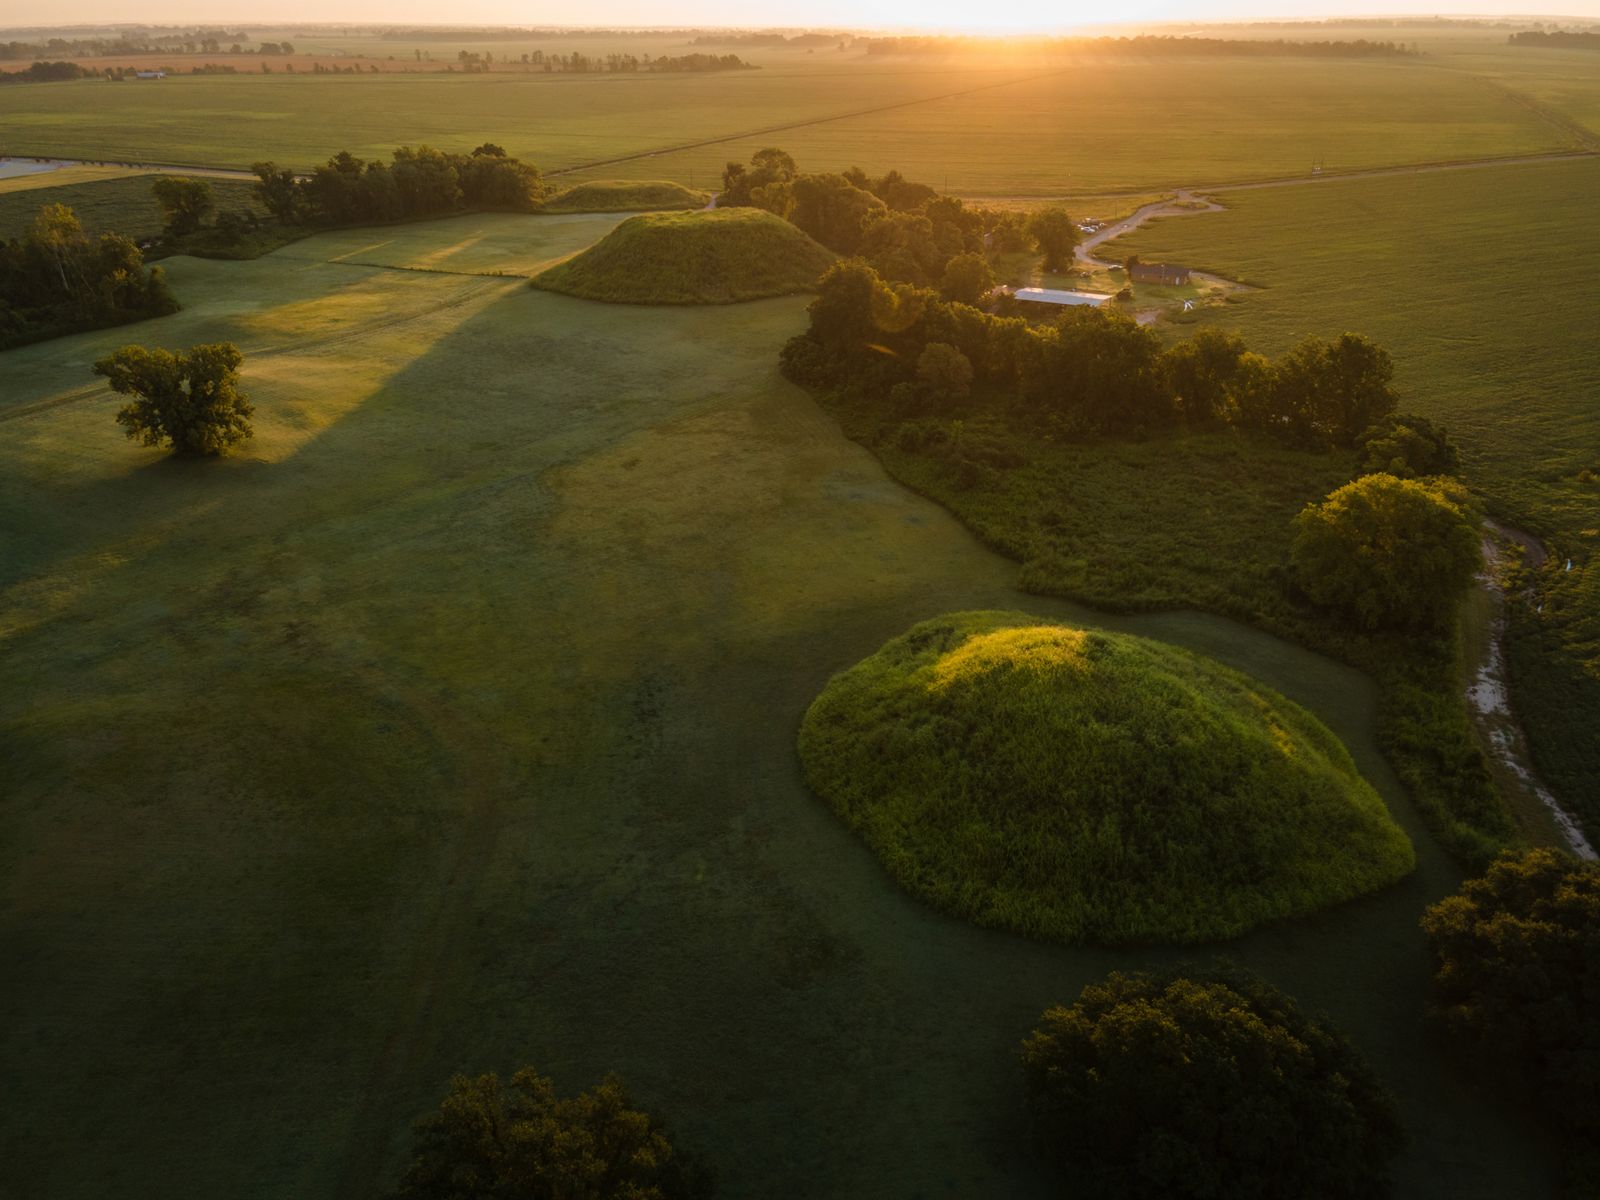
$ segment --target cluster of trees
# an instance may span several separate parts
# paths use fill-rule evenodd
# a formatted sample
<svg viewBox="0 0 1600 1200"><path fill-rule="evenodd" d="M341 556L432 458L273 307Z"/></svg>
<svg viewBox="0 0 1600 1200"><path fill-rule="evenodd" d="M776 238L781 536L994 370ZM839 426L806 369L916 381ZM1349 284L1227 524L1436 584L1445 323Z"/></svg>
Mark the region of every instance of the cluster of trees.
<svg viewBox="0 0 1600 1200"><path fill-rule="evenodd" d="M129 239L117 234L87 235L70 207L56 204L43 207L26 236L0 243L0 349L84 329L98 328L176 311L178 306L160 268L146 268L139 248Z"/></svg>
<svg viewBox="0 0 1600 1200"><path fill-rule="evenodd" d="M1508 39L1510 44L1548 48L1600 50L1600 32L1588 31L1523 31L1511 34Z"/></svg>
<svg viewBox="0 0 1600 1200"><path fill-rule="evenodd" d="M1034 1144L1071 1181L1070 1193L1134 1200L1366 1200L1389 1193L1388 1166L1406 1141L1391 1097L1371 1069L1334 1028L1301 1012L1290 998L1245 973L1224 969L1196 977L1113 973L1103 984L1086 986L1075 1005L1048 1009L1021 1051Z"/></svg>
<svg viewBox="0 0 1600 1200"><path fill-rule="evenodd" d="M569 1098L560 1097L550 1080L525 1067L506 1086L493 1074L471 1078L456 1075L439 1109L416 1123L413 1134L413 1156L393 1200L544 1200L700 1200L713 1192L709 1175L675 1146L656 1117L634 1106L622 1081L613 1074L590 1090Z"/></svg>
<svg viewBox="0 0 1600 1200"><path fill-rule="evenodd" d="M18 71L0 72L0 84L15 84L35 82L53 82L73 80L96 76L100 73L66 61L35 61L29 66Z"/></svg>
<svg viewBox="0 0 1600 1200"><path fill-rule="evenodd" d="M1331 341L1311 337L1275 362L1248 350L1241 338L1209 328L1166 350L1157 335L1119 312L1073 306L1046 324L977 309L967 297L949 298L931 289L889 281L859 258L838 264L824 276L810 311L811 327L786 345L781 360L789 376L804 384L890 398L902 417L990 415L1041 432L1070 436L1137 433L1177 427L1200 429L1227 425L1260 431L1299 448L1353 448L1371 426L1394 411L1393 366L1387 352L1360 335L1346 334ZM921 355L934 343L950 348L970 366L971 387L930 391L916 379Z"/></svg>
<svg viewBox="0 0 1600 1200"><path fill-rule="evenodd" d="M1600 1145L1600 967L1600 869L1543 849L1502 856L1478 879L1429 909L1421 922L1433 956L1433 1021L1478 1068L1528 1097L1576 1139L1592 1147Z"/></svg>
<svg viewBox="0 0 1600 1200"><path fill-rule="evenodd" d="M1295 56L1336 57L1389 57L1417 55L1418 49L1394 42L1359 39L1344 41L1313 41L1234 39L1141 35L1132 37L1050 38L1006 39L1008 48L1020 47L1034 53L1067 55L1108 54L1148 57L1272 57ZM856 39L869 55L944 55L994 50L995 40L975 37L929 36L865 38Z"/></svg>
<svg viewBox="0 0 1600 1200"><path fill-rule="evenodd" d="M1063 209L1047 208L1027 215L968 206L958 198L939 195L931 186L909 180L895 169L876 179L857 167L835 173L800 173L792 156L775 147L759 150L748 165L731 162L724 169L718 207L759 207L784 218L836 253L861 257L887 282L939 289L944 298L975 305L995 284L986 259L988 250L1019 250L1036 243L1045 257L1047 271L1069 266L1079 236L1077 227Z"/></svg>
<svg viewBox="0 0 1600 1200"><path fill-rule="evenodd" d="M271 162L255 163L252 169L259 179L256 196L267 211L287 223L341 224L429 217L467 210L531 211L544 192L538 169L515 158L493 143L484 143L468 154L444 152L427 146L397 148L390 163L363 160L343 150L305 179Z"/></svg>
<svg viewBox="0 0 1600 1200"><path fill-rule="evenodd" d="M128 344L94 364L95 373L106 378L114 392L133 398L115 416L129 438L148 446L169 445L178 456L217 456L254 435L249 419L255 410L238 386L243 354L231 343L198 345L177 353Z"/></svg>

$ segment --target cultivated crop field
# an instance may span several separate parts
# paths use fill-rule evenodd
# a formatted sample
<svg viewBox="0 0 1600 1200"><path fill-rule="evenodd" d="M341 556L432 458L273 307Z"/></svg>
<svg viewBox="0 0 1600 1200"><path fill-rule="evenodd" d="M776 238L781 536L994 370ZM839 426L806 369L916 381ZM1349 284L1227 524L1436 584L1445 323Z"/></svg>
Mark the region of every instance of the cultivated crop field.
<svg viewBox="0 0 1600 1200"><path fill-rule="evenodd" d="M790 53L769 69L704 75L620 75L211 76L114 85L95 80L8 89L0 97L8 152L243 167L262 157L307 169L341 147L368 158L405 142L465 150L488 138L547 170L566 170L626 155L630 161L592 166L575 178L665 178L704 187L715 183L723 165L777 140L812 171L888 162L943 189L969 194L1037 196L1303 175L1317 162L1329 171L1567 149L1576 135L1470 73L1442 70L1430 62L1193 59L1153 64L1124 57L1006 64L984 59L923 62L834 53L806 61Z"/></svg>
<svg viewBox="0 0 1600 1200"><path fill-rule="evenodd" d="M163 222L161 210L150 189L156 175L119 172L98 168L68 168L60 170L0 181L0 239L19 237L32 225L42 205L63 204L73 209L86 229L93 233L115 231L140 240L160 234ZM218 211L247 212L254 207L253 184L242 180L210 179Z"/></svg>
<svg viewBox="0 0 1600 1200"><path fill-rule="evenodd" d="M0 1114L0 1153L25 1191L53 1196L372 1196L396 1169L408 1120L436 1101L449 1073L535 1063L570 1090L617 1069L717 1170L727 1196L1050 1195L1013 1140L1018 1078L1011 1050L1040 1010L1112 968L1176 962L1176 950L1079 950L977 929L910 899L801 782L793 741L803 713L830 676L930 615L989 607L1152 637L1210 655L1302 704L1338 736L1417 849L1418 872L1379 894L1228 944L1229 951L1345 1028L1398 1094L1413 1141L1399 1169L1407 1198L1552 1194L1548 1148L1504 1101L1457 1079L1419 1027L1426 968L1416 914L1460 883L1371 742L1375 690L1359 673L1230 621L1186 612L1111 618L1016 590L1016 565L985 549L946 512L900 487L776 370L776 348L805 323L798 297L711 308L613 307L537 291L460 249L474 227L455 220L406 228L387 268L352 260L356 232L315 237L251 263L167 260L182 313L6 353L0 423L0 694L4 694L0 859L8 982L0 997L6 1079L25 1103ZM123 341L176 346L223 337L244 348L258 436L234 459L188 464L127 443L88 364ZM482 234L524 267L595 236L579 220L502 217Z"/></svg>
<svg viewBox="0 0 1600 1200"><path fill-rule="evenodd" d="M1461 444L1467 477L1502 517L1547 539L1558 560L1573 559L1575 569L1545 581L1551 593L1543 615L1517 642L1512 664L1522 675L1517 703L1528 724L1537 760L1570 803L1583 806L1592 828L1599 819L1593 783L1600 765L1595 729L1600 719L1600 661L1593 650L1600 611L1593 582L1600 567L1600 483L1582 473L1600 474L1600 364L1592 350L1595 314L1600 311L1600 233L1591 217L1600 187L1600 161L1588 160L1220 193L1228 211L1162 221L1114 244L1119 251L1206 267L1260 286L1236 303L1205 311L1204 317L1275 353L1310 333L1346 329L1367 333L1393 350L1405 406L1444 422Z"/></svg>

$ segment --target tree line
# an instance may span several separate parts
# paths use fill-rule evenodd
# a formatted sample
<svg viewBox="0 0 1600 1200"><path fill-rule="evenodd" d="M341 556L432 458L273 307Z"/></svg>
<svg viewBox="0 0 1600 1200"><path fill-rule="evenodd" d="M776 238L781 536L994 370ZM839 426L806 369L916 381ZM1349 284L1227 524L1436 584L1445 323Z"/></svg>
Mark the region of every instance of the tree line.
<svg viewBox="0 0 1600 1200"><path fill-rule="evenodd" d="M272 162L258 162L251 168L259 179L255 193L266 211L286 223L337 224L413 219L466 211L532 211L544 191L538 169L511 156L494 143L484 143L468 154L445 152L427 146L396 148L388 164L380 160L365 161L343 150L306 178Z"/></svg>
<svg viewBox="0 0 1600 1200"><path fill-rule="evenodd" d="M540 69L547 73L635 73L712 72L726 70L750 70L759 68L733 54L718 55L699 53L656 57L615 52L602 55L586 55L577 51L567 54L532 51L520 55L502 54L498 61L505 65ZM491 51L471 51L463 49L457 52L457 64L465 73L487 73L497 60ZM415 50L416 61L429 61L421 50Z"/></svg>
<svg viewBox="0 0 1600 1200"><path fill-rule="evenodd" d="M156 53L194 54L203 53L239 53L246 40L244 33L219 30L186 30L165 34L148 34L141 36L123 34L110 38L51 38L41 42L8 41L0 43L0 61L56 56L70 58L144 55ZM262 53L278 52L280 43L264 43ZM231 45L229 52L222 49L224 44ZM273 45L273 51L265 50L266 45ZM293 53L292 47L281 52Z"/></svg>
<svg viewBox="0 0 1600 1200"><path fill-rule="evenodd" d="M803 384L882 398L903 418L995 416L1046 436L1077 437L1233 426L1258 431L1298 448L1353 448L1364 431L1396 408L1392 361L1385 351L1360 335L1307 339L1276 362L1249 350L1240 337L1209 328L1167 349L1154 332L1112 309L1069 307L1047 324L978 308L929 288L888 281L866 260L837 263L821 280L807 331L790 340L780 355L786 374Z"/></svg>
<svg viewBox="0 0 1600 1200"><path fill-rule="evenodd" d="M1590 31L1535 31L1518 31L1508 37L1508 44L1547 48L1600 50L1600 32Z"/></svg>
<svg viewBox="0 0 1600 1200"><path fill-rule="evenodd" d="M1400 57L1417 55L1419 51L1396 42L1363 39L1311 41L1276 39L1233 39L1140 35L1129 37L1069 38L1028 38L1004 43L1007 47L1016 46L1038 53L1066 55L1096 54L1170 58L1218 57ZM993 38L947 36L859 38L854 42L870 55L946 55L994 49L997 43Z"/></svg>
<svg viewBox="0 0 1600 1200"><path fill-rule="evenodd" d="M110 233L90 237L69 207L53 203L42 208L27 235L0 243L0 349L79 331L114 325L176 311L178 306L159 267L146 268L139 247L128 237Z"/></svg>

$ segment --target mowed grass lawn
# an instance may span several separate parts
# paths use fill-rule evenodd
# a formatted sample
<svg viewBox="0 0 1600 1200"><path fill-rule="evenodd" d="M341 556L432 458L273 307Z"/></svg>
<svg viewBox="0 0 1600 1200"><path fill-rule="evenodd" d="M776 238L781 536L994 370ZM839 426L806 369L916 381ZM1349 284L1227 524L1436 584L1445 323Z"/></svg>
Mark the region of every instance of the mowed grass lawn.
<svg viewBox="0 0 1600 1200"><path fill-rule="evenodd" d="M1254 345L1276 354L1308 334L1367 333L1391 350L1404 406L1444 422L1461 445L1467 477L1496 513L1546 539L1562 567L1570 556L1575 568L1547 574L1544 613L1526 612L1511 658L1520 684L1515 701L1528 727L1537 761L1570 804L1581 805L1592 830L1600 828L1600 805L1593 785L1600 769L1600 478L1600 442L1600 358L1594 351L1596 316L1600 311L1600 228L1593 219L1600 188L1600 159L1221 193L1226 212L1160 221L1115 244L1115 252L1209 268L1261 286L1238 303L1204 311L1203 319L1240 332Z"/></svg>
<svg viewBox="0 0 1600 1200"><path fill-rule="evenodd" d="M1176 950L1076 951L966 926L906 897L798 777L794 731L826 679L917 621L949 611L996 607L1156 637L1214 656L1308 707L1338 735L1419 849L1418 873L1378 895L1229 944L1228 950L1347 1029L1398 1092L1415 1142L1401 1169L1408 1198L1551 1194L1549 1149L1497 1099L1462 1085L1418 1034L1427 970L1416 917L1460 882L1372 745L1373 687L1355 672L1222 619L1185 613L1110 619L1015 589L1016 565L984 549L946 513L899 487L776 371L776 348L804 323L802 298L709 308L617 308L534 291L522 281L313 261L278 253L246 264L168 260L184 310L170 318L5 353L0 430L0 939L7 961L0 1001L0 1155L17 1192L54 1198L373 1196L394 1176L409 1120L436 1101L450 1073L536 1064L569 1090L618 1069L740 1197L1046 1196L1019 1145L1015 1044L1043 1008L1110 970L1176 962ZM222 337L243 344L258 435L235 460L184 464L126 442L89 364L121 341L177 346Z"/></svg>
<svg viewBox="0 0 1600 1200"><path fill-rule="evenodd" d="M791 53L767 69L699 75L546 76L540 74L180 77L120 88L108 104L109 84L95 81L10 88L0 95L0 114L9 152L242 166L264 158L307 169L341 148L372 158L403 142L463 150L490 139L549 171L624 155L647 155L626 163L598 166L578 178L661 178L714 187L724 164L774 142L787 148L810 170L898 168L935 186L972 195L1058 195L1073 191L1147 188L1308 173L1314 161L1332 170L1564 149L1572 137L1480 80L1419 62L1303 59L1150 61L1111 57L1003 66L984 60L933 62L827 54L801 65ZM666 152L704 139L730 139L676 153Z"/></svg>

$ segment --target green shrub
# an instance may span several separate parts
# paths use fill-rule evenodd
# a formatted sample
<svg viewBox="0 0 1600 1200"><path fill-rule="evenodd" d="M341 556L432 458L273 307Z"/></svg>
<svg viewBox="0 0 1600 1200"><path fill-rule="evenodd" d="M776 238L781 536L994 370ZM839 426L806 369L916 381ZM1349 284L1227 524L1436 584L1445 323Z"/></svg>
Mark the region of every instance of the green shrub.
<svg viewBox="0 0 1600 1200"><path fill-rule="evenodd" d="M611 1075L590 1091L568 1098L558 1097L551 1082L530 1069L522 1069L505 1088L495 1075L455 1077L439 1110L416 1123L412 1158L394 1200L508 1200L513 1197L560 1197L564 1200L696 1200L711 1193L706 1175L678 1152L653 1115L635 1109L620 1079Z"/></svg>
<svg viewBox="0 0 1600 1200"><path fill-rule="evenodd" d="M1138 1200L1367 1200L1389 1193L1388 1166L1405 1142L1392 1098L1371 1069L1335 1029L1300 1012L1290 997L1239 971L1219 971L1197 977L1112 974L1104 984L1086 986L1075 1005L1049 1009L1021 1050L1036 1147L1065 1173L1072 1195Z"/></svg>
<svg viewBox="0 0 1600 1200"><path fill-rule="evenodd" d="M1432 1019L1475 1061L1498 1078L1511 1080L1571 1131L1587 1138L1600 1138L1600 869L1547 850L1534 850L1498 858L1482 878L1467 882L1460 893L1429 907L1422 922L1434 960Z"/></svg>

